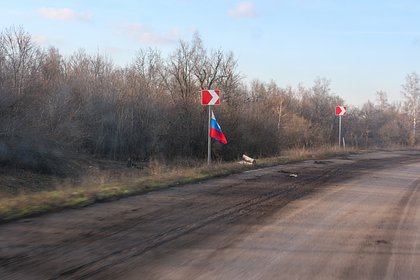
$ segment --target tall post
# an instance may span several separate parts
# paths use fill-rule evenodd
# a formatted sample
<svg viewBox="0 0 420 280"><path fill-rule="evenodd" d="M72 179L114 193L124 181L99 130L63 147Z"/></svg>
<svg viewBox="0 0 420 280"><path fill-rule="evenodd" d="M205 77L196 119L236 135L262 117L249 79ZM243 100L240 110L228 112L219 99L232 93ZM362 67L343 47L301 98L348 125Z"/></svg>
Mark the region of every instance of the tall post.
<svg viewBox="0 0 420 280"><path fill-rule="evenodd" d="M220 103L220 90L213 90L207 89L209 90L202 90L202 100L201 104L203 105L207 105L208 107L208 157L207 161L209 166L211 163L211 140L210 133L211 127L212 107L214 105L219 105Z"/></svg>
<svg viewBox="0 0 420 280"><path fill-rule="evenodd" d="M209 105L208 108L208 158L207 162L209 166L211 163L211 139L210 135L211 123L211 116L212 106Z"/></svg>
<svg viewBox="0 0 420 280"><path fill-rule="evenodd" d="M341 121L342 117L343 116L339 115L339 142L338 140L339 144L339 147L341 147L341 131L342 123Z"/></svg>

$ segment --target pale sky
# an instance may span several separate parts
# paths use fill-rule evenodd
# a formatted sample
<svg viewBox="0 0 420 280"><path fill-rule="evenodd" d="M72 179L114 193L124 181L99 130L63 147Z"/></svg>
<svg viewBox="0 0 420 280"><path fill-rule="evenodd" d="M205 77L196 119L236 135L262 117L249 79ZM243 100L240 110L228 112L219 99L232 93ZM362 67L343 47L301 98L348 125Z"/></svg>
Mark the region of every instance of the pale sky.
<svg viewBox="0 0 420 280"><path fill-rule="evenodd" d="M310 86L317 77L330 79L332 91L345 99L347 104L361 105L369 99L374 102L376 90L386 91L391 102L402 98L401 87L407 74L415 71L420 73L420 1L407 0L331 0L246 1L215 0L211 1L173 0L136 1L132 0L9 0L0 2L0 31L13 25L23 27L43 47L56 46L65 57L82 48L91 53L109 54L116 64L123 66L132 61L139 49L151 47L160 49L165 56L175 49L180 39L190 41L197 30L206 48L221 48L227 52L232 50L238 60L239 70L247 80L258 79L269 82L272 78L280 87L301 85Z"/></svg>

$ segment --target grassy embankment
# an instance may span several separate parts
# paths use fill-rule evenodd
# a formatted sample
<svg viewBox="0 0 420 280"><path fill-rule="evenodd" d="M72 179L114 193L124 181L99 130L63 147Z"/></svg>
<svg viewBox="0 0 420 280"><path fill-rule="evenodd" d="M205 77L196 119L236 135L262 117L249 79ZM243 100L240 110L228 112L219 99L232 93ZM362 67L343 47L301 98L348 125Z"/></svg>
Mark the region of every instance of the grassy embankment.
<svg viewBox="0 0 420 280"><path fill-rule="evenodd" d="M63 180L54 179L48 176L24 172L11 174L0 174L0 184L3 184L0 194L0 223L43 213L57 211L65 208L80 207L99 202L107 201L169 187L190 183L241 172L247 170L309 159L318 159L356 152L352 150L339 150L335 146L317 150L297 149L286 152L283 156L277 157L258 159L256 164L251 166L238 164L237 162L225 163L214 163L209 167L204 162L191 167L168 165L152 162L141 175L115 179L107 173L96 172L95 174L90 174L76 184ZM33 186L25 191L18 191L25 188L25 184Z"/></svg>

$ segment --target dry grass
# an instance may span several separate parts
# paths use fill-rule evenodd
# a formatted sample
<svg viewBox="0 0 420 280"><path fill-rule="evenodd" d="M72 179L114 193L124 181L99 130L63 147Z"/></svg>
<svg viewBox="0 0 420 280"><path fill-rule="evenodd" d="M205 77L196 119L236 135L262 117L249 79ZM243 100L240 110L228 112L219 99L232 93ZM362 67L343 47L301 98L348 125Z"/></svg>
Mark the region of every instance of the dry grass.
<svg viewBox="0 0 420 280"><path fill-rule="evenodd" d="M150 161L148 168L141 170L131 170L123 175L116 176L113 170L103 171L96 169L88 170L87 175L78 181L53 180L56 185L52 187L51 179L46 177L38 178L39 185L36 191L24 192L16 192L0 197L0 223L29 216L74 207L80 207L99 202L107 201L169 187L190 183L241 172L251 169L270 166L308 159L319 159L335 155L347 154L355 150L341 150L335 147L326 147L318 150L298 149L291 150L279 157L257 159L257 164L252 166L242 165L235 162L231 163L216 163L210 166L202 162L180 161L170 164L165 164L155 160ZM31 176L25 179L30 182ZM30 184L34 185L38 184L31 181Z"/></svg>
<svg viewBox="0 0 420 280"><path fill-rule="evenodd" d="M272 157L268 158L260 159L256 162L261 166L270 166L278 164L282 164L286 163L311 159L320 159L334 156L345 155L351 153L356 153L361 151L350 148L342 149L335 146L326 146L321 148L313 149L301 148L297 148L285 151L281 156L277 157Z"/></svg>

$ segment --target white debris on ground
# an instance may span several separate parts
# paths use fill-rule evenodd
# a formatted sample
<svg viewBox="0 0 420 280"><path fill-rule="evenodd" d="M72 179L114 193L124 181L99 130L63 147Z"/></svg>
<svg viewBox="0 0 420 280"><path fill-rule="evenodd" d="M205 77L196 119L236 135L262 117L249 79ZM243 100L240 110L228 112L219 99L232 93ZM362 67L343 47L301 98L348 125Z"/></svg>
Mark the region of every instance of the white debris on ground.
<svg viewBox="0 0 420 280"><path fill-rule="evenodd" d="M244 159L240 161L237 163L242 164L251 165L256 164L256 160L244 154L243 153L242 159Z"/></svg>

